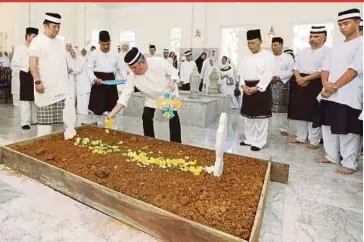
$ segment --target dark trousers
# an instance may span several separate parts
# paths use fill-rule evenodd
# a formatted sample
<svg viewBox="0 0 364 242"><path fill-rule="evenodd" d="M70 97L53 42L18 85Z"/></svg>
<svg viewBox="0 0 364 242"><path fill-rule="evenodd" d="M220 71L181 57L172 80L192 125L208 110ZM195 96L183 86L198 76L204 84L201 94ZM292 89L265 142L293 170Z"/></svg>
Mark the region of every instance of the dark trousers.
<svg viewBox="0 0 364 242"><path fill-rule="evenodd" d="M145 106L143 112L142 116L143 124L144 136L155 138L154 127L154 121L153 121L155 110L154 108L146 107ZM182 143L181 138L181 129L179 117L177 112L175 110L174 114L176 115L171 119L169 121L170 141L180 143Z"/></svg>
<svg viewBox="0 0 364 242"><path fill-rule="evenodd" d="M186 91L190 91L190 83L185 83L187 84L183 84L179 89L180 90Z"/></svg>

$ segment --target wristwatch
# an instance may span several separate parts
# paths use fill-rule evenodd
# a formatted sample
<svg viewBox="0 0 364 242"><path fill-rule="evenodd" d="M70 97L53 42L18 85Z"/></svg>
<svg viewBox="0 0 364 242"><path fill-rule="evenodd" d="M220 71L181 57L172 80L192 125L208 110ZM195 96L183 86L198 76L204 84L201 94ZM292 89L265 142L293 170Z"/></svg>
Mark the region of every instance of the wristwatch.
<svg viewBox="0 0 364 242"><path fill-rule="evenodd" d="M37 85L41 84L41 81L39 80L35 81L34 83Z"/></svg>

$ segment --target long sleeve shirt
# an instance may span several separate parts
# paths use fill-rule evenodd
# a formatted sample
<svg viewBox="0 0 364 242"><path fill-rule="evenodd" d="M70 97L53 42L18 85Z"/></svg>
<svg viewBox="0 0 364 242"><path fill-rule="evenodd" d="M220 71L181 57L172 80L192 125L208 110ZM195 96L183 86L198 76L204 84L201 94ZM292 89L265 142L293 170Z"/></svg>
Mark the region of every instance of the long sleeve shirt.
<svg viewBox="0 0 364 242"><path fill-rule="evenodd" d="M245 85L245 81L259 81L257 85L259 91L264 92L270 83L272 79L274 71L274 59L273 54L269 51L263 49L260 52L253 54L252 53L248 55L243 57L242 62L240 69L241 80L240 81L240 85Z"/></svg>

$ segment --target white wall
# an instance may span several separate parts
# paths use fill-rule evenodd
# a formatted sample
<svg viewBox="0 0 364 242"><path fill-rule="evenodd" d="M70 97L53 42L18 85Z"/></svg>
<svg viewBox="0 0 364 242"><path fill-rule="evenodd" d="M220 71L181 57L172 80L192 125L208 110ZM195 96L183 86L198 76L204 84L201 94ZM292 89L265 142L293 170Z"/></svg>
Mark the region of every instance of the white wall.
<svg viewBox="0 0 364 242"><path fill-rule="evenodd" d="M231 26L247 26L248 28L257 27L262 30L264 41L271 26L275 29L276 34L284 38L286 46L291 46L293 41L292 30L292 24L310 24L330 22L336 23L337 12L355 7L362 10L362 3L239 3L183 3L143 3L123 5L114 4L72 3L0 3L0 32L7 32L10 46L23 43L25 27L32 26L42 29L43 16L45 12L56 12L62 14L62 23L60 35L65 36L68 41L83 47L91 38L92 31L109 30L111 35L114 48L119 42L119 34L123 31L128 30L136 32L136 43L143 51L147 51L149 43L155 44L158 52L169 47L170 33L171 28L177 26L182 28L181 48L199 47L216 48L221 48L221 28ZM197 43L192 37L196 28L202 31L203 38ZM336 27L334 42L340 41L341 37ZM265 41L264 46L270 46L269 41Z"/></svg>
<svg viewBox="0 0 364 242"><path fill-rule="evenodd" d="M352 8L359 8L362 12L363 3L242 3L238 4L234 3L211 3L207 5L207 22L205 47L221 47L221 28L224 26L245 26L254 25L262 30L263 42L267 36L271 26L274 28L276 35L281 36L285 41L285 46L291 46L293 39L293 24L315 24L328 22L332 22L336 23L336 18L338 12ZM334 36L334 42L340 41L341 37L337 27ZM264 46L269 46L271 43L265 43Z"/></svg>
<svg viewBox="0 0 364 242"><path fill-rule="evenodd" d="M19 7L19 3L0 3L0 14L1 18L0 25L0 33L6 33L8 37L7 36L7 40L4 39L0 40L0 51L8 51L10 52L12 48L16 30L17 28L17 15Z"/></svg>
<svg viewBox="0 0 364 242"><path fill-rule="evenodd" d="M108 10L106 20L107 25L111 27L111 33L114 45L119 44L119 34L123 31L134 31L136 34L136 42L138 47L145 53L148 49L149 43L156 45L157 50L160 54L164 48L169 48L170 34L170 29L173 27L178 26L182 28L182 37L181 48L187 47L191 47L191 35L192 3L145 3L137 5L136 7L129 7L122 9Z"/></svg>
<svg viewBox="0 0 364 242"><path fill-rule="evenodd" d="M243 3L198 3L200 6L194 8L195 14L194 27L192 27L192 15L193 3L148 3L140 4L134 8L112 9L107 9L106 24L112 27L113 42L117 43L120 31L128 30L136 32L137 45L145 52L149 43L157 44L157 51L169 46L169 31L172 26L178 26L182 27L182 39L181 48L196 47L192 38L191 28L196 28L202 30L203 40L202 46L209 48L221 48L221 28L230 26L246 26L249 28L261 28L265 48L271 44L266 39L271 26L273 26L276 34L284 38L286 47L293 45L293 24L316 24L330 22L336 23L336 17L338 12L351 8L358 8L362 10L362 3ZM334 36L334 42L341 41L341 36L337 27ZM201 8L201 4L206 6Z"/></svg>
<svg viewBox="0 0 364 242"><path fill-rule="evenodd" d="M9 47L24 43L25 28L30 26L38 28L42 31L43 27L44 14L47 12L52 12L59 13L62 17L62 22L59 35L64 36L66 41L71 41L72 43L81 47L91 40L91 34L92 30L99 30L105 27L105 22L106 10L96 4L72 3L0 3L0 14L1 18L0 25L0 32L6 31L9 36Z"/></svg>

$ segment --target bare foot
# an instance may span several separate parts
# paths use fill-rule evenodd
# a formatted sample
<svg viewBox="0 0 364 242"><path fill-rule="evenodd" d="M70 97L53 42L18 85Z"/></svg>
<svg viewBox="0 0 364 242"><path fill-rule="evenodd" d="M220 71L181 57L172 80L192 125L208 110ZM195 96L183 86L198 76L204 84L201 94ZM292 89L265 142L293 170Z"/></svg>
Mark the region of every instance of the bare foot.
<svg viewBox="0 0 364 242"><path fill-rule="evenodd" d="M282 131L279 133L283 136L288 136L289 135L287 131Z"/></svg>
<svg viewBox="0 0 364 242"><path fill-rule="evenodd" d="M319 148L319 146L316 146L311 144L307 144L306 147L308 149L315 150Z"/></svg>
<svg viewBox="0 0 364 242"><path fill-rule="evenodd" d="M337 168L335 171L336 173L344 175L349 175L354 173L356 171L354 170L343 167L339 167L341 168Z"/></svg>
<svg viewBox="0 0 364 242"><path fill-rule="evenodd" d="M296 139L288 141L290 144L304 144L301 142Z"/></svg>
<svg viewBox="0 0 364 242"><path fill-rule="evenodd" d="M326 158L318 158L313 160L315 161L313 162L317 163L330 164L334 164Z"/></svg>

